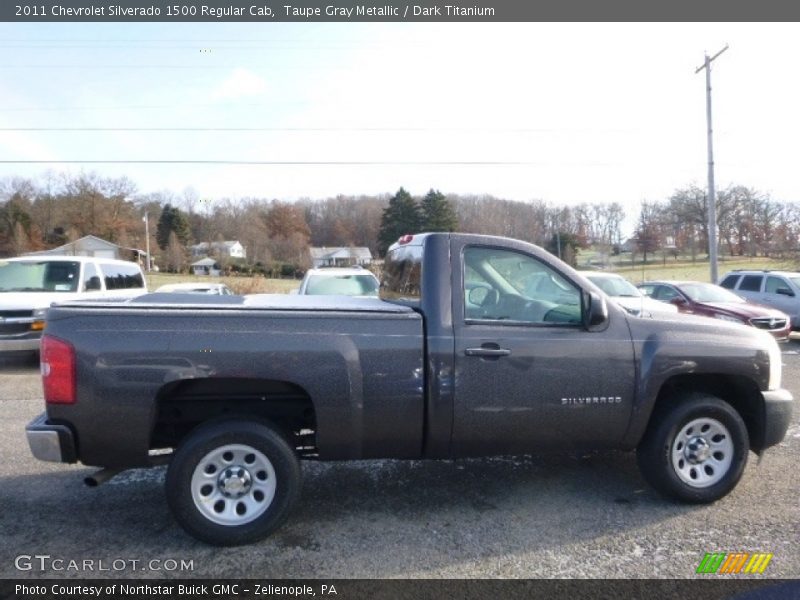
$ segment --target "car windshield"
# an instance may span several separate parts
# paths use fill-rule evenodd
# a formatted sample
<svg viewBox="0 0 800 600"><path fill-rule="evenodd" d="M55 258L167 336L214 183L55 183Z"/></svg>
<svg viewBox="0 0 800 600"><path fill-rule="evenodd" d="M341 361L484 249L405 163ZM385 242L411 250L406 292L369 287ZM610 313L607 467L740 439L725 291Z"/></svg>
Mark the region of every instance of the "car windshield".
<svg viewBox="0 0 800 600"><path fill-rule="evenodd" d="M588 279L608 295L614 297L641 297L643 294L634 286L622 277L594 276L589 275Z"/></svg>
<svg viewBox="0 0 800 600"><path fill-rule="evenodd" d="M794 276L792 277L788 277L788 278L793 284L799 288L800 288L800 277Z"/></svg>
<svg viewBox="0 0 800 600"><path fill-rule="evenodd" d="M716 285L703 283L680 284L680 290L690 298L693 302L711 302L734 303L743 303L747 301L727 290Z"/></svg>
<svg viewBox="0 0 800 600"><path fill-rule="evenodd" d="M337 295L360 296L377 296L379 284L377 280L374 276L365 274L366 275L312 275L309 279L306 289L306 294L313 295Z"/></svg>
<svg viewBox="0 0 800 600"><path fill-rule="evenodd" d="M79 285L80 263L69 261L0 261L0 292L76 292Z"/></svg>

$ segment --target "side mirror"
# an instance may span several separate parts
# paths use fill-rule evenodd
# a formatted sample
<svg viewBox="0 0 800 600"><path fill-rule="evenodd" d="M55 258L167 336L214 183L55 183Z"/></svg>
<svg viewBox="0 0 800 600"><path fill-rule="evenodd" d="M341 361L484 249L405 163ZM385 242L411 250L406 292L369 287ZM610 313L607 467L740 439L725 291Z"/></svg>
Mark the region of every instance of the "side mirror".
<svg viewBox="0 0 800 600"><path fill-rule="evenodd" d="M784 287L780 287L776 289L776 294L783 295L791 297L794 297L795 294L788 288Z"/></svg>
<svg viewBox="0 0 800 600"><path fill-rule="evenodd" d="M608 309L605 298L599 294L593 291L588 291L585 295L586 304L584 312L584 327L589 330L596 329L605 324L608 320Z"/></svg>
<svg viewBox="0 0 800 600"><path fill-rule="evenodd" d="M669 303L679 307L683 306L687 304L687 301L683 298L679 296L677 296L669 300Z"/></svg>

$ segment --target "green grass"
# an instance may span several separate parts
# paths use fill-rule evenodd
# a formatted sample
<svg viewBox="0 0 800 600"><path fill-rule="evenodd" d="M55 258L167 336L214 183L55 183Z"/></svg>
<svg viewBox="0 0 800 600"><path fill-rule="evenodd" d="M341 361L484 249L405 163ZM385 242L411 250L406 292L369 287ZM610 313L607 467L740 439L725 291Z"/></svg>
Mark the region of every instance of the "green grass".
<svg viewBox="0 0 800 600"><path fill-rule="evenodd" d="M710 272L708 260L698 260L694 262L684 258L674 258L650 260L644 265L639 261L632 265L629 255L613 256L608 271L620 274L635 284L648 280L670 279L681 280L710 281ZM269 279L262 277L231 276L227 277L214 277L150 272L146 277L149 291L153 291L159 286L171 283L198 281L225 283L236 293L242 294L257 293L288 293L299 288L300 280L288 279ZM735 269L797 270L791 261L765 258L721 257L718 264L718 271L720 278ZM579 257L579 269L586 269L587 255L582 253Z"/></svg>
<svg viewBox="0 0 800 600"><path fill-rule="evenodd" d="M223 283L227 285L236 293L240 294L263 293L287 293L299 287L300 281L292 279L269 279L262 277L232 276L227 277L223 276L219 277L202 276L183 274L175 274L150 272L146 277L148 290L153 291L160 286L165 284L198 281L202 282Z"/></svg>
<svg viewBox="0 0 800 600"><path fill-rule="evenodd" d="M613 263L608 270L622 275L634 283L640 283L647 280L669 279L674 280L690 280L710 282L710 266L707 260L693 262L689 260L668 258L665 263L662 259L650 261L646 264L637 263L633 265L628 261L614 257ZM720 279L734 269L797 270L790 261L764 258L723 257L718 262L718 272Z"/></svg>

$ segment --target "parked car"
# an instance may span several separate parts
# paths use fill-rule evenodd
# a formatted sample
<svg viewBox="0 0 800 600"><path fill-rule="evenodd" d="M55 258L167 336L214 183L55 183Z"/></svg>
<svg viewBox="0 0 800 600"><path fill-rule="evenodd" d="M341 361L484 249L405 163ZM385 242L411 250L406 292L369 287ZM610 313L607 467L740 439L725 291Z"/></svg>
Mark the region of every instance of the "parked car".
<svg viewBox="0 0 800 600"><path fill-rule="evenodd" d="M326 268L308 269L297 293L303 295L335 295L358 296L378 296L379 281L375 275L369 271L360 267L346 268Z"/></svg>
<svg viewBox="0 0 800 600"><path fill-rule="evenodd" d="M221 283L187 282L185 283L176 283L163 285L156 289L154 293L190 293L220 295L232 295L233 291L226 285Z"/></svg>
<svg viewBox="0 0 800 600"><path fill-rule="evenodd" d="M790 316L792 330L800 330L800 272L743 270L730 272L720 282L721 287L728 289L749 300L775 308Z"/></svg>
<svg viewBox="0 0 800 600"><path fill-rule="evenodd" d="M437 459L528 453L539 449L610 448L635 450L643 476L666 496L693 503L711 503L732 491L743 474L750 450L758 453L782 441L792 418L792 395L781 387L782 355L776 341L764 331L700 317L666 320L633 318L576 271L541 248L518 240L469 234L431 233L404 237L388 251L382 271L381 298L295 295L201 296L176 295L174 303L165 303L160 293L115 306L75 303L51 308L42 346L44 413L26 427L30 449L38 459L104 467L89 480L97 484L124 469L169 464L165 481L167 501L178 522L193 536L212 544L233 545L256 541L276 530L287 518L301 491L300 460ZM525 293L524 284L534 273L544 273L568 287L563 304ZM45 489L56 523L64 501ZM42 502L37 486L31 486L30 503ZM466 294L480 310L470 315Z"/></svg>
<svg viewBox="0 0 800 600"><path fill-rule="evenodd" d="M53 303L83 299L124 299L147 293L144 276L138 264L127 261L81 256L45 256L44 255L0 259L0 352L37 351L45 322L46 309Z"/></svg>
<svg viewBox="0 0 800 600"><path fill-rule="evenodd" d="M654 281L641 284L639 288L651 298L677 306L680 312L701 315L751 326L768 331L779 341L786 341L791 330L790 319L786 314L778 310L751 302L719 286L707 283L688 281Z"/></svg>
<svg viewBox="0 0 800 600"><path fill-rule="evenodd" d="M648 317L673 316L679 312L677 306L651 299L622 276L612 273L590 271L581 273L621 306L629 313L635 316Z"/></svg>
<svg viewBox="0 0 800 600"><path fill-rule="evenodd" d="M579 296L575 294L568 282L555 273L539 272L526 275L522 280L521 291L527 296L561 304L571 304L577 306L580 302Z"/></svg>

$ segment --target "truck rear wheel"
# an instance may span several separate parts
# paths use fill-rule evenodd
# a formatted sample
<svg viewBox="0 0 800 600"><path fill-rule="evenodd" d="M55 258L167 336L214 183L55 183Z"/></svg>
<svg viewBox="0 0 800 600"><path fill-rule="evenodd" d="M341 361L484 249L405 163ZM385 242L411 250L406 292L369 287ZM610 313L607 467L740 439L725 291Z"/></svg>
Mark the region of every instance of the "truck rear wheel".
<svg viewBox="0 0 800 600"><path fill-rule="evenodd" d="M689 393L670 405L663 405L652 414L649 427L637 451L637 460L642 475L652 486L665 495L690 503L709 503L725 496L736 486L742 475L748 458L749 440L747 429L741 417L733 407L717 397L701 393Z"/></svg>
<svg viewBox="0 0 800 600"><path fill-rule="evenodd" d="M285 521L298 495L300 484L300 465L295 452L282 435L268 425L257 422L228 420L200 426L180 445L171 461L166 478L167 501L176 520L193 537L212 545L229 546L250 543L266 537Z"/></svg>

